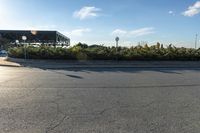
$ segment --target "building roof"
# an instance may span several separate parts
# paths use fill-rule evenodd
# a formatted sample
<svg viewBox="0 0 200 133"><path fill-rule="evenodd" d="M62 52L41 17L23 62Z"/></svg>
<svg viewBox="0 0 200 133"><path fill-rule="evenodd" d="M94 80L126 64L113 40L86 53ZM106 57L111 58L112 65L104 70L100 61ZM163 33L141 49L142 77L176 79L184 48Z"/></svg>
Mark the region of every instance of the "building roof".
<svg viewBox="0 0 200 133"><path fill-rule="evenodd" d="M70 42L70 39L61 33L57 31L50 31L34 30L0 30L0 37L5 38L11 41L11 42L15 42L17 40L22 41L22 36L26 36L27 38L27 42L36 42L51 43L68 42Z"/></svg>

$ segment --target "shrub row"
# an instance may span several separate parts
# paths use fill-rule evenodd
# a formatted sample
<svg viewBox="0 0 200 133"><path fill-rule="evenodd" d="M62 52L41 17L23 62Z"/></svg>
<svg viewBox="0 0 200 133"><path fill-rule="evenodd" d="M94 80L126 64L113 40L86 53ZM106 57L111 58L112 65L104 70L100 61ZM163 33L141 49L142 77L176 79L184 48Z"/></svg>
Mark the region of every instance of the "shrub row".
<svg viewBox="0 0 200 133"><path fill-rule="evenodd" d="M165 48L161 45L158 42L157 45L149 46L148 45L142 46L137 46L129 48L125 47L119 47L116 53L116 48L114 47L107 47L98 45L88 46L88 45L80 43L72 47L66 48L59 48L43 46L39 47L35 47L31 46L27 47L27 58L32 59L55 59L76 60L116 60L114 59L123 60L200 60L200 49L184 48L185 47L178 48L174 46L170 45L169 46ZM8 53L10 57L19 58L24 58L24 48L22 47L17 47L13 48L10 48Z"/></svg>

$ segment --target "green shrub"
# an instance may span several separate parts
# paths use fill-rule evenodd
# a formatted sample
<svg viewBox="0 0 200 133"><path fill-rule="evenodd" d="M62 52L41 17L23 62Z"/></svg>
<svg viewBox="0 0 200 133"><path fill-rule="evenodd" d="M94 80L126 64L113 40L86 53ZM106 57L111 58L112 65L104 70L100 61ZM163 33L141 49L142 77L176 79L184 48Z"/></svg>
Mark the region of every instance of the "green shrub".
<svg viewBox="0 0 200 133"><path fill-rule="evenodd" d="M158 43L156 45L150 46L147 45L143 46L137 45L139 46L129 48L125 47L119 47L116 54L116 48L114 47L107 47L100 45L96 45L88 46L88 45L80 43L72 47L66 48L60 48L46 46L36 47L31 46L27 47L27 58L32 59L55 59L76 60L117 60L115 59L124 60L200 60L200 49L184 48L183 47L179 48L169 45L168 47L164 48L162 44ZM17 47L13 48L10 48L8 53L10 57L19 58L24 58L24 48L22 47Z"/></svg>

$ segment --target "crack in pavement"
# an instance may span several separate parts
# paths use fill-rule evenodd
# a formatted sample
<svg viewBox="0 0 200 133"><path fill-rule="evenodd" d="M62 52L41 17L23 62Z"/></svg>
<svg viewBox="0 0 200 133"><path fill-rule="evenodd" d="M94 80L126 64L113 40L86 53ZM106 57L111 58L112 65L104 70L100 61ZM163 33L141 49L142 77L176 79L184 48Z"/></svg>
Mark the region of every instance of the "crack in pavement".
<svg viewBox="0 0 200 133"><path fill-rule="evenodd" d="M64 115L63 118L58 121L57 124L53 125L54 126L50 125L47 129L46 127L46 133L50 133L49 132L54 130L54 129L58 127L63 123L65 119L67 119L71 118L66 115Z"/></svg>
<svg viewBox="0 0 200 133"><path fill-rule="evenodd" d="M108 111L114 109L112 108L105 108L107 109L102 109L104 110L96 112L92 113L84 114L73 114L75 115L71 114L71 116L70 116L66 114L64 114L62 112L58 112L63 114L62 115L64 115L56 124L52 124L55 120L54 118L53 122L51 122L50 126L46 128L46 132L44 133L48 133L54 130L58 127L66 120L70 119L72 115L72 117L90 116L95 116L94 120L95 119L97 119L99 115L101 116Z"/></svg>
<svg viewBox="0 0 200 133"><path fill-rule="evenodd" d="M58 94L58 89L57 91L57 99L56 99L53 101L50 102L56 105L56 116L50 123L50 125L46 128L46 132L44 133L48 133L54 130L58 127L66 120L68 120L73 117L74 118L78 118L82 116L94 116L93 120L94 119L96 119L100 116L101 116L108 111L112 110L112 109L116 107L111 107L103 109L103 110L91 112L92 113L80 114L67 114L62 112L60 108L60 106L58 102L60 102L58 101L64 98L62 97ZM60 114L64 116L58 120L56 119L59 117L59 113Z"/></svg>
<svg viewBox="0 0 200 133"><path fill-rule="evenodd" d="M49 125L46 129L46 133L50 133L48 132L55 130L55 128L59 127L65 120L65 119L69 119L70 117L66 115L68 114L63 113L60 108L58 101L61 99L63 99L63 97L60 97L59 93L58 95L58 89L56 92L58 99L57 97L54 101L50 102L56 105L56 118L54 118L50 123L50 127ZM59 115L60 114L64 115L63 116L56 124L54 124L56 120Z"/></svg>

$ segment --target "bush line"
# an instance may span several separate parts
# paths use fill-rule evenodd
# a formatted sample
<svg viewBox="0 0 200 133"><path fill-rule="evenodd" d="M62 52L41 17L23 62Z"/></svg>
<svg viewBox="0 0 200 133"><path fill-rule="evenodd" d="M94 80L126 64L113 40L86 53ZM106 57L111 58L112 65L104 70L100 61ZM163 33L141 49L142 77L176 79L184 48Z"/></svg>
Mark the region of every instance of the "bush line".
<svg viewBox="0 0 200 133"><path fill-rule="evenodd" d="M73 60L117 60L115 59L122 60L176 60L183 61L190 60L188 61L200 60L200 49L187 48L181 47L178 48L172 45L168 45L170 46L164 48L160 43L156 43L158 44L152 46L148 46L147 44L143 46L138 45L138 46L128 48L126 47L119 47L116 53L116 48L114 47L108 47L100 45L96 45L88 46L88 45L80 43L76 45L68 48L55 47L43 46L38 47L28 46L27 49L27 58L30 59L52 59ZM20 58L24 58L24 48L22 47L15 47L13 48L9 48L8 52L9 56L9 57Z"/></svg>

